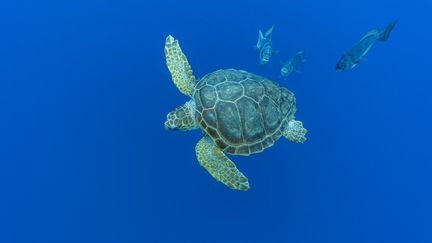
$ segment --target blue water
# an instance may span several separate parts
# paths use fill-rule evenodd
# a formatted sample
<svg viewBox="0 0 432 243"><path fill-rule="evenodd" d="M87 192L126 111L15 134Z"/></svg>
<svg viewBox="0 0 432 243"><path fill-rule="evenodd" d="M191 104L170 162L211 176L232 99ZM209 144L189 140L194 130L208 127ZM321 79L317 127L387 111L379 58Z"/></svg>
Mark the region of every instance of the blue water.
<svg viewBox="0 0 432 243"><path fill-rule="evenodd" d="M430 14L432 7L431 1L256 1L132 1L18 1L0 2L0 242L104 242L210 242L381 243L432 242L432 150L431 49ZM169 33L178 38L198 78L219 68L238 68L268 77L293 91L297 98L297 117L309 131L306 144L297 144L281 139L272 147L259 154L247 157L235 156L230 157L250 179L251 189L245 192L231 190L214 180L196 161L194 147L203 134L199 131L169 132L164 130L163 123L168 112L187 101L172 83L165 64L163 48L165 38ZM399 21L388 41L374 46L364 62L352 70L336 74L334 67L341 54L350 49L370 28L383 27L394 18ZM273 47L281 52L266 66L258 66L258 57L252 46L256 44L258 29L265 29L274 24ZM285 61L301 49L305 51L306 62L301 65L301 73L292 75L285 82L279 76L279 61Z"/></svg>

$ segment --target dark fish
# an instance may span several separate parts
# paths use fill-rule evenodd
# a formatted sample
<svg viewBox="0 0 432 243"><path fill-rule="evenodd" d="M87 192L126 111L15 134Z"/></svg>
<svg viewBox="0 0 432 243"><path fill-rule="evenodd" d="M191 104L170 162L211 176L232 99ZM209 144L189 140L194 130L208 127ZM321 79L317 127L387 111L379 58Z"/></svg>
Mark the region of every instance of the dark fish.
<svg viewBox="0 0 432 243"><path fill-rule="evenodd" d="M373 45L378 41L385 41L388 39L391 32L396 25L396 21L392 21L394 22L389 23L386 28L382 30L378 29L373 29L368 32L351 50L343 54L341 58L336 65L336 71L341 71L353 68L362 61L362 59L370 50Z"/></svg>
<svg viewBox="0 0 432 243"><path fill-rule="evenodd" d="M298 51L297 54L288 61L284 63L285 62L280 62L282 63L281 72L281 76L284 78L288 77L292 72L299 72L297 68L298 67L300 63L304 61L304 51Z"/></svg>
<svg viewBox="0 0 432 243"><path fill-rule="evenodd" d="M272 36L273 26L265 32L265 34L264 35L260 29L259 33L257 45L256 44L255 48L259 55L260 63L261 64L265 64L269 62L271 57L272 56L276 53L272 48Z"/></svg>

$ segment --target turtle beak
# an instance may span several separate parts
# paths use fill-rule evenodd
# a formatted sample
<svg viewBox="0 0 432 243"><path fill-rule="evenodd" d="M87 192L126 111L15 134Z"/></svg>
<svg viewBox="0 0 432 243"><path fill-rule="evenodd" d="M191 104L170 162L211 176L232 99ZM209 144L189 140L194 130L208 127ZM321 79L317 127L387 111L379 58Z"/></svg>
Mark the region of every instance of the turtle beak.
<svg viewBox="0 0 432 243"><path fill-rule="evenodd" d="M169 122L168 120L164 122L165 131L166 130L174 130L172 126Z"/></svg>
<svg viewBox="0 0 432 243"><path fill-rule="evenodd" d="M177 126L175 125L173 120L167 118L167 119L164 123L165 130L169 131L178 130L179 130Z"/></svg>

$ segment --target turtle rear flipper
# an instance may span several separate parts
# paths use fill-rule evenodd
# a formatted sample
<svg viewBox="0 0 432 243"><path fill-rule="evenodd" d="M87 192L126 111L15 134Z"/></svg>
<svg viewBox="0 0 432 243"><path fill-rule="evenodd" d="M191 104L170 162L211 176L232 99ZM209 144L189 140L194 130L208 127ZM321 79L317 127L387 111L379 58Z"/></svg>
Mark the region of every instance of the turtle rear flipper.
<svg viewBox="0 0 432 243"><path fill-rule="evenodd" d="M178 42L178 40L176 40L170 35L166 38L165 47L165 51L166 63L172 77L172 79L175 84L180 91L181 92L186 95L191 96L195 79L195 77L192 72L192 70L186 57L182 51Z"/></svg>
<svg viewBox="0 0 432 243"><path fill-rule="evenodd" d="M288 122L288 126L287 127L282 133L284 137L293 142L303 143L306 141L306 137L305 136L307 132L307 131L303 126L302 121L292 120Z"/></svg>
<svg viewBox="0 0 432 243"><path fill-rule="evenodd" d="M204 137L196 144L196 155L199 162L215 179L221 182L229 187L233 189L240 190L244 190L244 191L249 189L249 183L247 178L237 169L235 165L215 144L209 137Z"/></svg>

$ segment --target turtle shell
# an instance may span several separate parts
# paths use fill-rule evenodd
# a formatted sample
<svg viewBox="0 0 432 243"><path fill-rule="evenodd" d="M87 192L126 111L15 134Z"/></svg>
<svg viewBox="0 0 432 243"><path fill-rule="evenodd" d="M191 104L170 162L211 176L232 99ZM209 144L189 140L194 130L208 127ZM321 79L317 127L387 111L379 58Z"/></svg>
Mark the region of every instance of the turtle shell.
<svg viewBox="0 0 432 243"><path fill-rule="evenodd" d="M296 110L294 94L286 89L265 78L244 71L232 69L219 70L205 76L196 83L193 94L193 98L196 106L196 120L199 125L215 142L224 152L232 154L247 155L260 152L273 145L276 140L280 138L281 131L294 116Z"/></svg>

